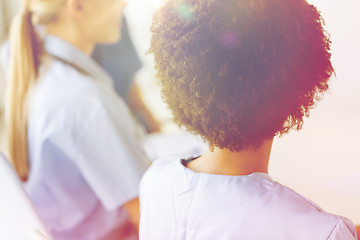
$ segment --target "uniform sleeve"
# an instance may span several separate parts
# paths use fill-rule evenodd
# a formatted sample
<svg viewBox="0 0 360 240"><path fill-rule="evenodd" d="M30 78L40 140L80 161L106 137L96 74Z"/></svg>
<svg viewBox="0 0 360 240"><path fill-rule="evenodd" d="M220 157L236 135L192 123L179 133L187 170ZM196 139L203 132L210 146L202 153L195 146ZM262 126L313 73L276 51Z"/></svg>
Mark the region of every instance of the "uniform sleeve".
<svg viewBox="0 0 360 240"><path fill-rule="evenodd" d="M71 113L64 114L68 115L67 124L51 136L51 142L72 160L85 180L98 197L107 210L112 210L120 206L138 196L138 192L140 180L146 168L146 157L134 132L133 123L126 107L111 111L104 105L97 100L88 104L77 108Z"/></svg>
<svg viewBox="0 0 360 240"><path fill-rule="evenodd" d="M330 235L327 239L330 240L357 240L355 228L353 224L350 220L344 218L340 218Z"/></svg>

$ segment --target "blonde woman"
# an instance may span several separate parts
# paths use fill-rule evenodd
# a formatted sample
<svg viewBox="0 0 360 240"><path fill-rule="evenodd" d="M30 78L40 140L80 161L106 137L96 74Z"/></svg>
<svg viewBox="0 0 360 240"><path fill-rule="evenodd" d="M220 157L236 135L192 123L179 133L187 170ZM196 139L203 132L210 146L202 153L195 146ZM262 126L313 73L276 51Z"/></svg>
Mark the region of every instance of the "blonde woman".
<svg viewBox="0 0 360 240"><path fill-rule="evenodd" d="M112 80L89 56L97 43L112 43L118 41L120 37L119 29L121 25L122 11L125 6L125 0L25 0L13 21L11 29L8 74L7 102L5 110L9 152L10 158L28 193L47 226L56 239L137 239L138 207L138 184L141 176L146 167L145 157L138 143L137 128L124 102L115 93ZM40 39L37 33L41 30L45 32L44 36Z"/></svg>

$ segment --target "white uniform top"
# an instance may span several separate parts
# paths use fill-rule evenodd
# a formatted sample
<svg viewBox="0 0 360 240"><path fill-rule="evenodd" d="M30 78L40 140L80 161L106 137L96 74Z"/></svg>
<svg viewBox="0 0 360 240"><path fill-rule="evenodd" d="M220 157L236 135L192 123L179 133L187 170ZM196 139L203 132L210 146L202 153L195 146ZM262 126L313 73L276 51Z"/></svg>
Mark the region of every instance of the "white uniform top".
<svg viewBox="0 0 360 240"><path fill-rule="evenodd" d="M231 176L197 173L183 166L178 159L166 159L154 162L142 179L140 189L140 210L141 214L140 227L140 240L240 240L356 240L355 228L350 220L327 213L311 202L288 188L272 180L266 173L254 173L250 175L238 176Z"/></svg>
<svg viewBox="0 0 360 240"><path fill-rule="evenodd" d="M43 39L46 53L41 65L39 79L31 94L30 113L28 123L28 135L30 166L30 176L25 187L44 222L57 240L65 239L69 240L78 239L84 240L99 239L128 221L127 212L120 206L138 196L138 188L141 177L146 168L146 158L136 137L137 127L126 105L113 89L112 80L94 61L68 42L54 36L48 36Z"/></svg>

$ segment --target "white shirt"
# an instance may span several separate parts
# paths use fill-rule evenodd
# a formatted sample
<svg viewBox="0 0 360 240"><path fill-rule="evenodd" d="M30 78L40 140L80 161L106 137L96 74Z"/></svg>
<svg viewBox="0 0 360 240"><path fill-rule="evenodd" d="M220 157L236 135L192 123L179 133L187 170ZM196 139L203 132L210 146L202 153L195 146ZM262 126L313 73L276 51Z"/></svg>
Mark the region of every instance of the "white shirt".
<svg viewBox="0 0 360 240"><path fill-rule="evenodd" d="M42 62L38 81L31 94L30 113L28 123L28 133L30 168L30 176L25 187L40 215L56 239L80 239L84 240L99 239L128 221L127 212L120 206L138 196L138 186L142 175L146 168L146 158L138 143L137 127L127 107L114 91L112 79L94 61L68 42L54 36L47 36L44 40L45 49L47 53Z"/></svg>
<svg viewBox="0 0 360 240"><path fill-rule="evenodd" d="M241 240L356 240L355 228L351 222L344 218L327 213L311 202L288 188L272 180L266 173L254 173L250 175L238 176L215 175L195 172L182 165L179 159L171 158L154 162L145 174L141 182L140 191L140 210L141 214L140 227L140 240Z"/></svg>

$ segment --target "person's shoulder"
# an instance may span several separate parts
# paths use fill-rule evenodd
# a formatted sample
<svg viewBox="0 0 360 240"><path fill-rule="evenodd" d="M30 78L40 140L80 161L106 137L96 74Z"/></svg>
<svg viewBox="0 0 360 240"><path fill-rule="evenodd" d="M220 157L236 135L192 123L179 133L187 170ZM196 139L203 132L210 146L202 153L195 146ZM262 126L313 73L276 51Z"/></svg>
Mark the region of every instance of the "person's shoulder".
<svg viewBox="0 0 360 240"><path fill-rule="evenodd" d="M161 158L153 161L144 176L144 178L147 177L155 176L159 178L166 178L169 174L171 175L177 170L180 159L180 157L176 156L169 156L167 157Z"/></svg>
<svg viewBox="0 0 360 240"><path fill-rule="evenodd" d="M150 167L147 170L143 176L141 182L141 189L146 190L150 190L156 188L156 189L163 188L165 192L166 186L170 186L172 184L174 176L178 170L180 158L173 156L161 158L152 162Z"/></svg>
<svg viewBox="0 0 360 240"><path fill-rule="evenodd" d="M43 59L39 75L37 84L35 88L35 97L45 98L49 104L53 104L58 105L58 107L64 106L69 107L69 109L81 107L84 105L91 105L93 101L99 100L100 96L99 91L92 77L82 72L78 69L68 64L50 56L45 56Z"/></svg>
<svg viewBox="0 0 360 240"><path fill-rule="evenodd" d="M356 240L356 232L354 224L348 219L340 216L337 222L331 232L327 240Z"/></svg>
<svg viewBox="0 0 360 240"><path fill-rule="evenodd" d="M293 213L300 212L310 212L322 215L323 213L327 214L322 208L304 196L292 189L275 181L270 180L271 186L266 202L269 204L276 204L280 203L279 207L283 208L284 211L295 212Z"/></svg>
<svg viewBox="0 0 360 240"><path fill-rule="evenodd" d="M290 188L275 181L271 180L270 179L271 186L268 196L269 203L275 202L279 202L279 201L284 204L280 206L282 206L290 211L303 211L305 208L309 211L320 212L324 212L321 207L320 207L307 198Z"/></svg>
<svg viewBox="0 0 360 240"><path fill-rule="evenodd" d="M276 182L272 180L272 187L268 192L261 200L262 204L260 204L263 215L263 220L272 221L275 225L282 226L288 226L296 232L296 228L299 227L303 229L301 234L307 239L355 239L355 228L351 221L343 217L326 212L319 206L310 200L290 188Z"/></svg>
<svg viewBox="0 0 360 240"><path fill-rule="evenodd" d="M214 210L219 215L223 214L223 218L233 221L234 228L251 229L257 226L261 231L251 233L254 239L282 239L285 235L287 239L298 240L302 239L313 240L324 239L341 240L355 240L355 231L354 226L351 221L343 217L326 212L320 207L307 198L296 192L290 188L272 180L268 175L258 173L249 175L244 178L231 177L213 178L217 181L210 181L206 189L206 196L214 196L207 201L213 201L214 205L218 200L218 196L221 189L226 189L227 198L221 200L222 206ZM223 184L216 184L220 179Z"/></svg>
<svg viewBox="0 0 360 240"><path fill-rule="evenodd" d="M96 84L94 84L94 78L72 65L57 59L48 55L43 58L39 79L40 81L44 81L56 88L58 92L65 89L64 93L72 94L73 93L82 94L86 94L90 92L96 92Z"/></svg>
<svg viewBox="0 0 360 240"><path fill-rule="evenodd" d="M38 81L31 93L30 117L37 119L46 119L47 124L52 124L68 126L70 125L74 127L81 125L89 119L89 116L101 116L100 112L104 112L104 102L102 99L102 95L91 77L83 74L73 67L56 59L51 57L48 57L43 60L42 68L39 75Z"/></svg>
<svg viewBox="0 0 360 240"><path fill-rule="evenodd" d="M234 226L233 230L240 229L244 229L244 234L250 234L247 229L253 229L255 225L262 231L250 233L254 239L281 239L285 236L289 239L296 240L305 239L309 240L328 239L350 239L355 240L354 235L355 232L353 224L346 218L325 212L322 208L305 197L291 189L271 179L267 174L256 173L245 176L225 176L205 175L206 181L202 181L202 194L197 193L201 198L201 204L196 207L202 209L202 202L208 202L214 206L218 205L218 208L213 209L213 221L216 222L219 215L228 221L232 221ZM335 237L336 235L341 236L348 236L348 238ZM228 197L218 199L225 194ZM224 228L226 226L217 223Z"/></svg>

